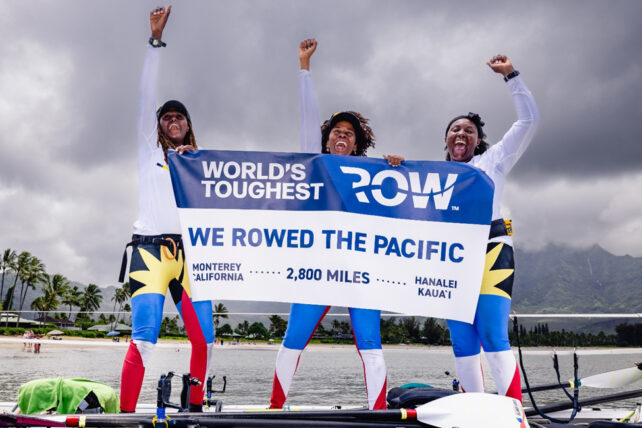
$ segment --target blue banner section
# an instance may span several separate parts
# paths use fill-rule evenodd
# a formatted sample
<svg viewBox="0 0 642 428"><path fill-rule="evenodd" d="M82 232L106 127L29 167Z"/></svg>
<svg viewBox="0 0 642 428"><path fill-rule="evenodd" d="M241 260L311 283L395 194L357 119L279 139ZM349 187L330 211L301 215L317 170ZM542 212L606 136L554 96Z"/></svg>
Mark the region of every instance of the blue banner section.
<svg viewBox="0 0 642 428"><path fill-rule="evenodd" d="M170 150L168 158L174 191L178 208L246 209L294 211L340 211L395 218L471 224L490 224L492 214L493 183L483 172L465 164L454 162L406 161L399 167L393 169L385 160L322 154L283 153L236 151L201 150L180 155Z"/></svg>

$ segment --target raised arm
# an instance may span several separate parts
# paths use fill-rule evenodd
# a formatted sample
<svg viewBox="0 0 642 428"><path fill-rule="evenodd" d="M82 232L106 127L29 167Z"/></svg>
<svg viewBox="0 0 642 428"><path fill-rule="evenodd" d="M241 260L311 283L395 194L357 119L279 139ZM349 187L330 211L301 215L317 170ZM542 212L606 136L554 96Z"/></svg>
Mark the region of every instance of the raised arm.
<svg viewBox="0 0 642 428"><path fill-rule="evenodd" d="M300 151L306 153L321 153L321 135L319 114L316 97L309 70L310 66L310 59L317 46L316 40L312 39L306 39L300 43L298 49L300 64L299 79L300 99L301 117L300 140Z"/></svg>
<svg viewBox="0 0 642 428"><path fill-rule="evenodd" d="M533 137L539 122L539 114L533 97L509 59L503 55L496 55L487 62L488 66L495 72L502 75L507 82L507 85L511 92L517 113L517 120L505 134L500 142L489 149L501 164L504 174L508 173L527 148Z"/></svg>
<svg viewBox="0 0 642 428"><path fill-rule="evenodd" d="M149 19L150 23L151 35L147 48L141 78L139 97L138 133L139 149L151 151L156 148L157 125L156 112L156 93L160 55L161 48L165 43L160 43L164 29L171 11L171 5L166 8L159 7L150 12ZM151 43L155 43L158 47L154 47Z"/></svg>

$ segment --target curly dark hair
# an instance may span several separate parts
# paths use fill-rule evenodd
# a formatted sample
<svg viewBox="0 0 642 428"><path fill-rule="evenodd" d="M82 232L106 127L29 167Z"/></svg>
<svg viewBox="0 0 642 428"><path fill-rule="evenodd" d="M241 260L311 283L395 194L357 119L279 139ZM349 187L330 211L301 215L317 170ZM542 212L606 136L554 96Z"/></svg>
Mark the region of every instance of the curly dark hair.
<svg viewBox="0 0 642 428"><path fill-rule="evenodd" d="M474 151L474 155L478 155L483 153L489 148L489 144L485 141L486 135L483 130L483 126L485 125L478 113L469 112L467 115L463 115L457 116L450 121L447 125L445 135L447 136L452 123L460 119L467 119L471 121L476 127L479 135L481 139L480 143L476 146ZM451 161L450 154L447 152L446 155L446 161ZM447 146L443 149L447 151Z"/></svg>
<svg viewBox="0 0 642 428"><path fill-rule="evenodd" d="M165 162L167 162L167 155L168 149L174 149L177 147L163 131L159 122L157 125L157 146L161 147L163 151L164 155ZM198 148L194 134L190 123L189 129L183 141L182 145L192 145L195 149L199 149Z"/></svg>
<svg viewBox="0 0 642 428"><path fill-rule="evenodd" d="M345 111L351 114L358 118L361 126L361 130L355 128L356 136L356 152L351 155L358 156L366 156L367 149L375 147L375 135L374 133L368 124L369 120L356 111ZM322 139L322 153L330 153L326 146L331 130L329 126L332 118L330 118L321 125Z"/></svg>

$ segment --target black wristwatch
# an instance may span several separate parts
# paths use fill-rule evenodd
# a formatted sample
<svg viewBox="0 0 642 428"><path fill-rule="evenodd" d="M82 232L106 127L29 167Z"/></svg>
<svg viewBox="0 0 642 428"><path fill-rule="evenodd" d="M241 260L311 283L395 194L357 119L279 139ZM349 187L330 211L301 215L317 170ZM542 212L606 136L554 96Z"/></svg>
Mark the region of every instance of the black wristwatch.
<svg viewBox="0 0 642 428"><path fill-rule="evenodd" d="M505 82L507 82L520 74L521 73L517 70L515 70L505 76L504 79Z"/></svg>
<svg viewBox="0 0 642 428"><path fill-rule="evenodd" d="M163 41L158 38L154 37L150 37L149 42L150 45L155 48L165 47L167 45Z"/></svg>

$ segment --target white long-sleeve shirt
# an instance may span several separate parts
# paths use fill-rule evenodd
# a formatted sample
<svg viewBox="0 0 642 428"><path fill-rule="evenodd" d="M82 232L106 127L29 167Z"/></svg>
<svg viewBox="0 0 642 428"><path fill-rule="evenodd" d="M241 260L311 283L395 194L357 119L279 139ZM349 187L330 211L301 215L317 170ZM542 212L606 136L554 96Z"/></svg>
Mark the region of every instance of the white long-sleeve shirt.
<svg viewBox="0 0 642 428"><path fill-rule="evenodd" d="M138 158L139 204L138 216L133 225L134 234L147 235L170 234L180 234L180 224L169 172L166 168L157 165L166 165L162 148L157 145L156 91L161 48L152 48L148 44L142 72L139 99L139 106L137 132Z"/></svg>
<svg viewBox="0 0 642 428"><path fill-rule="evenodd" d="M320 126L321 126L316 97L309 70L299 70L299 86L301 115L300 138L300 151L304 153L322 153L321 138L322 138Z"/></svg>
<svg viewBox="0 0 642 428"><path fill-rule="evenodd" d="M511 92L517 113L517 119L499 142L493 145L484 153L473 157L468 164L484 171L493 180L495 188L493 200L493 220L502 218L500 204L507 175L526 149L533 137L539 121L539 114L534 99L532 95L519 76L507 81L507 85ZM504 242L512 246L512 240L510 236L501 236L490 240L494 242Z"/></svg>

